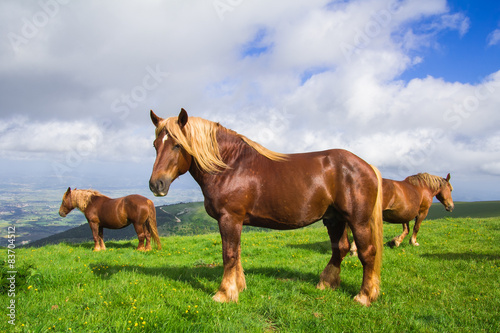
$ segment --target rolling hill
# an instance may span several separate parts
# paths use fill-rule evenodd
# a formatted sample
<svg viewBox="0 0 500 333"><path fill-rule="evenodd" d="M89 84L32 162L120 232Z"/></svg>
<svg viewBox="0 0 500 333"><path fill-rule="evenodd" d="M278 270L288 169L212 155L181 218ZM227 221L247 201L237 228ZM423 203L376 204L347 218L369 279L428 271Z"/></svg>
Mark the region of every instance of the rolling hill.
<svg viewBox="0 0 500 333"><path fill-rule="evenodd" d="M161 237L176 235L191 235L204 234L218 232L218 227L217 222L206 213L202 202L196 202L192 203L182 203L171 205L156 207L157 217L157 222L159 233ZM455 202L455 210L451 213L446 211L440 203L434 203L431 207L427 219L452 218L466 217L477 218L483 218L500 216L500 201L482 201L480 202ZM47 244L57 244L62 242L73 243L79 243L92 241L92 234L87 223L79 226L51 236L29 243L27 246L39 247ZM120 230L105 229L104 234L105 241L114 240L118 240L135 239L137 236L133 227L129 226ZM257 230L253 227L248 227L243 230ZM73 214L81 214L78 211Z"/></svg>

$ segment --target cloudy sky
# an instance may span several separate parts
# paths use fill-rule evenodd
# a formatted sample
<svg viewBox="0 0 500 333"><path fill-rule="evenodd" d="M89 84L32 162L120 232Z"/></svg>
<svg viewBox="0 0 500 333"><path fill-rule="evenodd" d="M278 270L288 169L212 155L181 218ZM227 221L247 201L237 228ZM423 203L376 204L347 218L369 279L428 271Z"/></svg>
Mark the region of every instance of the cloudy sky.
<svg viewBox="0 0 500 333"><path fill-rule="evenodd" d="M47 179L55 186L136 188L147 193L147 185L155 155L152 143L154 132L149 116L149 109L164 117L177 115L182 106L191 115L218 121L276 151L291 153L344 147L379 167L386 178L399 179L423 171L442 176L451 173L455 200L500 200L500 6L496 1L434 0L360 0L356 1L288 0L92 1L46 0L28 1L6 0L0 2L0 157L2 182L39 182ZM172 189L196 188L195 183L185 174Z"/></svg>

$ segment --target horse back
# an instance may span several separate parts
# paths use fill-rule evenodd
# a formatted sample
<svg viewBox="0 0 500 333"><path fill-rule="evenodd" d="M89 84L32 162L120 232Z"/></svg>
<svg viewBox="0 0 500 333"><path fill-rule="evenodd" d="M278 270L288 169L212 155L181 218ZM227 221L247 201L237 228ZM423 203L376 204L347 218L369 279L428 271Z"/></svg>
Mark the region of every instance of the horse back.
<svg viewBox="0 0 500 333"><path fill-rule="evenodd" d="M117 229L125 227L132 223L144 221L147 217L149 213L149 207L148 203L149 199L139 195L131 195L114 199L105 197L95 198L93 213L98 218L100 226L112 229Z"/></svg>
<svg viewBox="0 0 500 333"><path fill-rule="evenodd" d="M124 206L126 213L129 219L138 220L144 220L148 217L150 210L150 205L154 206L152 201L143 196L136 194L132 194L134 195L129 195L123 198Z"/></svg>

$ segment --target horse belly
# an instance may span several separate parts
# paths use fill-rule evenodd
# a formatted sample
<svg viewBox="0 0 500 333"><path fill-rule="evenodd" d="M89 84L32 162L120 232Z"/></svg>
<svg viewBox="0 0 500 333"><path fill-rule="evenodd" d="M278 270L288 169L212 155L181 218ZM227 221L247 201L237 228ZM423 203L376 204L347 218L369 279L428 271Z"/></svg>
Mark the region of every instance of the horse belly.
<svg viewBox="0 0 500 333"><path fill-rule="evenodd" d="M105 228L112 229L120 229L125 227L129 225L130 223L128 219L126 218L107 217L105 218L101 218L100 221L100 226Z"/></svg>
<svg viewBox="0 0 500 333"><path fill-rule="evenodd" d="M317 195L312 198L304 196L297 200L293 200L282 197L269 198L269 200L263 200L256 204L253 209L248 212L244 221L244 224L248 225L268 228L282 230L295 229L307 226L322 219L329 206L329 201L325 195ZM276 200L276 198L281 198L281 200Z"/></svg>
<svg viewBox="0 0 500 333"><path fill-rule="evenodd" d="M302 228L318 221L322 218L321 217L305 220L284 219L280 220L275 218L258 217L254 216L250 216L245 219L243 224L246 225L266 228L280 230L286 230Z"/></svg>
<svg viewBox="0 0 500 333"><path fill-rule="evenodd" d="M105 205L99 214L99 220L100 226L105 228L112 229L120 229L125 227L130 224L129 217L124 209L122 200L116 199L117 200L110 201L109 204Z"/></svg>
<svg viewBox="0 0 500 333"><path fill-rule="evenodd" d="M388 209L383 211L383 220L389 223L399 224L400 223L405 223L412 220L417 216L418 212L419 211L407 210Z"/></svg>
<svg viewBox="0 0 500 333"><path fill-rule="evenodd" d="M332 168L326 153L318 153L302 161L300 154L296 156L287 164L259 179L260 186L249 192L254 193L252 202L248 205L249 209L244 224L281 230L305 227L322 219L329 207L333 205L333 196L334 182Z"/></svg>

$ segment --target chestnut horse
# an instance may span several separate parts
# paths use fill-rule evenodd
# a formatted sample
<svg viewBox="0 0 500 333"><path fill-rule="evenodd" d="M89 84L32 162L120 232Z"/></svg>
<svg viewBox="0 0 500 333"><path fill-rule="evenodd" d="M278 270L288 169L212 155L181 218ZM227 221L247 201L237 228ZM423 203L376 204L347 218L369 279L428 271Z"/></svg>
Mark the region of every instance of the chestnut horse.
<svg viewBox="0 0 500 333"><path fill-rule="evenodd" d="M434 197L435 197L442 203L446 210L450 212L454 209L454 205L451 193L453 188L450 182L450 173L444 178L426 173L421 173L408 177L402 181L396 181L383 178L383 220L389 223L398 224L403 224L403 233L390 241L389 245L398 247L409 233L409 222L414 219L415 223L412 236L410 239L410 244L416 246L420 246L416 239L422 222L427 215ZM356 245L354 241L351 245L351 253L356 254Z"/></svg>
<svg viewBox="0 0 500 333"><path fill-rule="evenodd" d="M103 239L103 228L114 229L120 229L133 224L138 236L139 242L137 250L146 251L151 250L151 235L158 249L162 248L157 230L155 206L152 201L140 195L131 195L115 199L112 199L94 190L72 190L69 186L63 197L59 212L60 217L64 217L76 207L85 215L92 231L95 244L94 251L98 251L106 249ZM146 245L143 244L146 238Z"/></svg>
<svg viewBox="0 0 500 333"><path fill-rule="evenodd" d="M318 289L335 288L340 284L341 262L349 250L345 225L350 225L359 247L359 257L363 266L363 279L360 292L354 299L367 307L379 295L380 272L383 246L382 231L382 186L379 172L357 156L345 150L330 150L318 152L286 155L273 152L245 137L216 123L201 118L189 117L183 108L177 117L162 119L151 111L151 117L156 129L155 149L157 154L150 181L150 189L157 196L167 195L171 182L188 171L201 187L207 213L218 221L222 242L224 272L219 289L213 298L218 302L237 301L239 293L247 287L241 263L241 233L243 225L247 225L277 229L293 229L303 227L322 219L328 231L332 246L332 256L326 267L320 275Z"/></svg>
<svg viewBox="0 0 500 333"><path fill-rule="evenodd" d="M427 215L434 196L442 203L446 210L450 212L454 209L454 205L451 193L453 189L450 183L450 174L445 178L424 173L420 173L409 177L402 181L396 181L387 179L383 179L383 191L384 195L383 206L383 213L384 221L391 223L401 223L403 226L403 233L399 236L395 237L390 243L398 247L409 232L409 221L414 219L415 223L410 241L410 245L420 246L416 239L422 222Z"/></svg>

